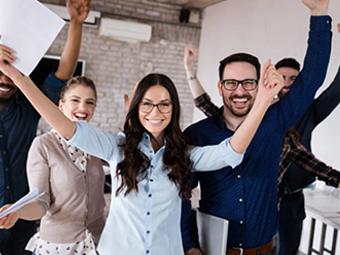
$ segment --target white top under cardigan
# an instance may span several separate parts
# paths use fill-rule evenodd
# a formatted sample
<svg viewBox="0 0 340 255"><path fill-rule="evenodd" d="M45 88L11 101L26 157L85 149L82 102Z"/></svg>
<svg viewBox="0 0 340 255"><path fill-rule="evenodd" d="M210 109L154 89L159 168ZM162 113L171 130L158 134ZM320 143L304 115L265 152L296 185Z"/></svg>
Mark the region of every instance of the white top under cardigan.
<svg viewBox="0 0 340 255"><path fill-rule="evenodd" d="M125 255L129 254L138 255L183 255L183 251L180 227L181 209L181 200L178 187L168 179L169 170L164 166L163 161L164 146L155 153L153 149L148 135L144 134L138 146L139 150L149 158L150 164L145 177L140 179L138 183L138 192L131 192L125 196L123 191L116 197L115 190L119 187L120 178L116 176L116 165L123 160L123 152L119 144L123 143L125 139L124 133L105 133L93 127L86 122L77 122L76 134L67 142L88 153L104 160L110 164L112 180L112 195L111 206L108 218L99 242L98 249L100 255ZM235 167L242 161L243 155L235 152L231 147L228 138L218 145L199 147L193 147L190 151L190 157L193 163L193 171L208 170L217 170L228 165Z"/></svg>

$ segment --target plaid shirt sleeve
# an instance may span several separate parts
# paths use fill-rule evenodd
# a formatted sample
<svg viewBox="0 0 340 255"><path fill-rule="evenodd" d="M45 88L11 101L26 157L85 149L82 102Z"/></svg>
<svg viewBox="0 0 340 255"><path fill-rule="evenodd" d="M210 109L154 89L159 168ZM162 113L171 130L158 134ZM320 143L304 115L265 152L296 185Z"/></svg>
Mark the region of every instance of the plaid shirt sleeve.
<svg viewBox="0 0 340 255"><path fill-rule="evenodd" d="M279 184L282 180L282 177L289 167L293 162L297 164L305 170L315 176L320 180L324 181L328 185L330 185L339 188L340 186L340 172L327 165L323 162L319 160L309 151L300 143L297 137L294 133L288 132L285 138L283 149L281 153Z"/></svg>
<svg viewBox="0 0 340 255"><path fill-rule="evenodd" d="M219 109L215 104L211 102L210 96L206 93L205 93L194 99L194 103L197 108L203 112L206 116L211 117L218 115Z"/></svg>

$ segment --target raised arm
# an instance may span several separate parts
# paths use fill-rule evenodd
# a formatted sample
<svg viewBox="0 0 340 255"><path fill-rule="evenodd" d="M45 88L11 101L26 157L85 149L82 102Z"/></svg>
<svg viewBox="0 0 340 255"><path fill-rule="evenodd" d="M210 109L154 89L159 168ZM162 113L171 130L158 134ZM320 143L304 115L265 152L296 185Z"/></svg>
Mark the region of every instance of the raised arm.
<svg viewBox="0 0 340 255"><path fill-rule="evenodd" d="M76 128L76 124L66 117L51 100L42 93L38 87L34 84L30 78L20 73L15 67L10 64L0 60L0 71L7 75L22 92L34 107L44 119L64 137L68 139L72 137L74 133Z"/></svg>
<svg viewBox="0 0 340 255"><path fill-rule="evenodd" d="M297 77L289 93L278 102L277 106L281 108L280 112L282 120L285 125L284 130L285 131L297 121L307 109L312 102L318 89L322 84L326 76L331 50L331 41L332 36L331 27L331 18L327 14L329 0L303 0L304 4L311 10L310 27L307 51L304 60L303 69Z"/></svg>
<svg viewBox="0 0 340 255"><path fill-rule="evenodd" d="M340 65L337 73L334 79L327 89L320 94L313 102L311 106L313 114L313 122L315 128L320 122L321 122L329 116L332 112L338 105L340 101Z"/></svg>
<svg viewBox="0 0 340 255"><path fill-rule="evenodd" d="M192 48L186 47L184 51L184 57L183 61L184 63L184 67L189 85L189 86L194 99L200 96L205 93L205 91L196 76L194 69L194 61L196 60L197 56L196 51Z"/></svg>
<svg viewBox="0 0 340 255"><path fill-rule="evenodd" d="M66 43L62 53L58 68L55 74L58 79L63 80L68 80L73 76L76 66L80 50L81 41L82 33L82 27L83 23L87 17L89 12L89 8L90 0L67 0L66 5L70 19Z"/></svg>
<svg viewBox="0 0 340 255"><path fill-rule="evenodd" d="M184 60L183 58L185 72L186 72L187 79L193 98L195 106L200 110L207 116L210 117L214 116L218 113L219 109L216 105L212 103L210 98L209 96L204 89L196 75L194 71L193 64L195 60L197 57L195 50L192 48L186 47L184 51Z"/></svg>

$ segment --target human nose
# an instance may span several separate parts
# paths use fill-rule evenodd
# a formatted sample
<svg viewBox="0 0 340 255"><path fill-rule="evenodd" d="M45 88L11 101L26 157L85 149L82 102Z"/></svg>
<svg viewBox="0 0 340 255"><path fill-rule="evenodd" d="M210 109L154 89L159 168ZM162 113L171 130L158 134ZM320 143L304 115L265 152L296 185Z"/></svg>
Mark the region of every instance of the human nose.
<svg viewBox="0 0 340 255"><path fill-rule="evenodd" d="M88 106L85 101L83 102L82 100L78 105L78 109L84 111L86 111L88 107Z"/></svg>
<svg viewBox="0 0 340 255"><path fill-rule="evenodd" d="M234 93L239 94L245 94L243 93L247 92L244 88L241 81L238 81L237 87L235 88Z"/></svg>
<svg viewBox="0 0 340 255"><path fill-rule="evenodd" d="M159 108L159 105L157 104L153 104L153 107L152 110L148 113L151 114L155 115L162 114Z"/></svg>

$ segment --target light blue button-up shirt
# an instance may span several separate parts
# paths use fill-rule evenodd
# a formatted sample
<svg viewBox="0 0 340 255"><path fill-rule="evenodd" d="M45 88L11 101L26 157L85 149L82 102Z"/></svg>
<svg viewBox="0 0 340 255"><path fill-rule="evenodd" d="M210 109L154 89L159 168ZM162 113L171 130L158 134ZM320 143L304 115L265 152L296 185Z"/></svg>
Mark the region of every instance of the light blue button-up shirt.
<svg viewBox="0 0 340 255"><path fill-rule="evenodd" d="M169 171L163 163L164 146L155 153L151 144L150 137L145 133L139 144L139 149L150 159L150 164L147 170L147 175L138 182L138 192L134 191L125 196L123 191L116 197L115 190L120 186L120 177L115 175L117 164L123 160L123 152L119 144L123 143L125 139L124 133L105 133L84 122L77 122L76 134L68 142L88 153L104 160L110 164L112 180L112 196L110 212L97 249L101 255L125 255L129 254L138 255L180 255L184 254L182 243L180 227L181 209L181 200L178 187L168 178ZM217 145L201 147L192 147L190 151L190 157L193 163L193 171L208 170L216 170L228 165L234 167L242 161L243 155L235 152L231 147L228 138Z"/></svg>

